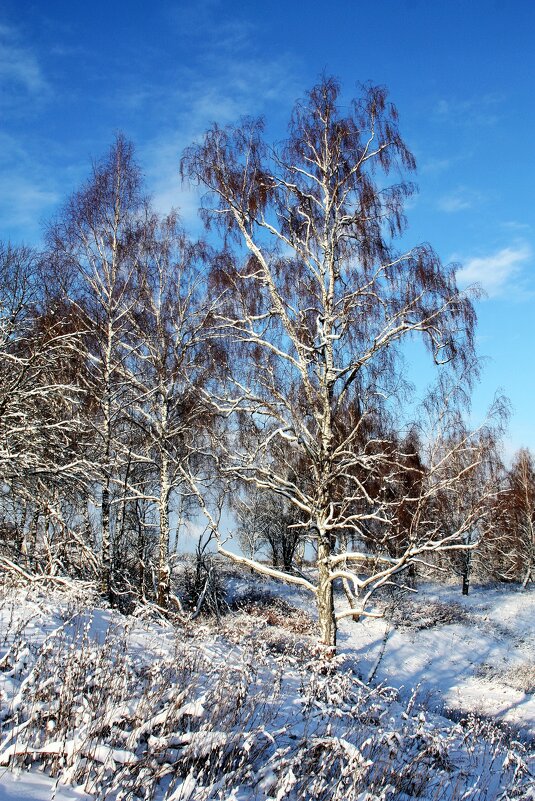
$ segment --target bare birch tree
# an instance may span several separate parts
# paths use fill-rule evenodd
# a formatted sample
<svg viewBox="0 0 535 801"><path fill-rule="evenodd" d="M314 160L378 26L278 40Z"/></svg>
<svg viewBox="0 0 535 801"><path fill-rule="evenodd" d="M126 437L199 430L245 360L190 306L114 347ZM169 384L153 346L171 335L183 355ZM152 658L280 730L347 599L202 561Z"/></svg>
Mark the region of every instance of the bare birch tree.
<svg viewBox="0 0 535 801"><path fill-rule="evenodd" d="M468 296L457 290L454 267L443 265L429 244L398 251L394 241L405 232L404 204L415 188L403 179L386 186L388 176L415 170L414 158L399 135L396 110L381 87L365 87L351 106L339 106L340 88L335 80L325 78L295 105L286 142L271 149L264 142L262 121L246 119L237 127L211 127L201 143L189 147L182 160L182 174L207 188L202 213L208 226L215 222L225 237L226 247L212 270L212 286L223 298L214 326L214 335L229 343L231 374L226 391L211 397L220 414L247 416L256 433L247 440L235 434L220 461L223 473L285 498L293 507L303 533L316 541L318 582L270 569L270 574L307 587L316 595L321 641L331 647L336 642L336 620L355 611L334 612L333 582L344 578L359 599L359 612L364 615L371 593L425 553L464 546L459 530L447 535L433 526L412 525L418 536L409 537L401 553L371 552L362 546L371 525L381 530L385 543L392 534L399 502L391 500L385 486L401 469L405 456L380 421L395 420L394 405L404 384L403 341L420 333L436 365L466 377L473 362L474 309ZM298 482L282 469L272 451L281 440L297 452L304 471ZM438 462L416 502L419 508L440 487ZM238 556L237 560L266 572L262 564ZM359 543L357 551L345 551L344 542ZM370 574L362 579L358 565Z"/></svg>
<svg viewBox="0 0 535 801"><path fill-rule="evenodd" d="M111 545L113 526L112 506L114 482L118 474L118 451L116 444L130 389L124 363L129 356L123 345L134 299L133 286L144 245L144 205L141 193L141 176L134 159L132 145L120 134L105 158L94 165L91 177L82 188L71 196L60 215L48 231L49 258L56 268L56 276L63 285L64 292L78 311L86 329L85 351L88 367L88 390L98 413L92 417L96 446L92 455L96 476L100 485L101 531L101 590L109 598L111 591Z"/></svg>
<svg viewBox="0 0 535 801"><path fill-rule="evenodd" d="M64 317L56 315L52 309L45 309L37 288L39 283L36 255L28 249L0 246L0 416L2 431L0 450L0 474L3 484L11 484L16 493L17 483L31 495L29 480L68 481L69 472L74 474L80 465L73 451L73 441L79 431L80 421L77 412L81 397L72 374L65 368L75 357L80 345L80 337Z"/></svg>
<svg viewBox="0 0 535 801"><path fill-rule="evenodd" d="M60 498L71 499L84 487L88 467L78 448L78 441L85 427L81 411L84 395L77 383L76 364L81 342L80 334L67 314L43 292L37 254L27 248L0 245L0 475L1 485L0 514L5 531L16 535L16 554L30 569L57 570L62 560L57 551L52 555L49 548L45 566L37 557L37 541L43 544L46 527L62 517ZM69 548L76 536L63 522L63 550Z"/></svg>
<svg viewBox="0 0 535 801"><path fill-rule="evenodd" d="M168 609L170 590L169 552L172 511L176 512L180 505L179 495L190 496L191 492L187 477L198 461L204 445L203 430L208 425L209 415L199 388L207 367L209 346L205 334L209 306L202 297L200 276L204 255L204 245L190 241L178 224L177 216L173 213L161 221L154 215L148 221L145 236L145 257L139 267L137 304L132 311L131 336L129 342L134 398L130 412L133 425L143 434L140 448L133 447L133 459L149 468L152 479L148 487L129 482L128 489L134 499L144 499L157 505L158 517L157 602L163 609Z"/></svg>
<svg viewBox="0 0 535 801"><path fill-rule="evenodd" d="M424 460L429 478L424 480L422 489L429 499L424 506L428 528L432 526L446 538L456 538L463 547L451 549L446 555L447 568L462 577L462 594L468 596L474 557L482 549L492 522L493 511L500 492L501 461L498 454L498 447L509 415L508 402L503 396L496 398L483 425L471 431L463 419L455 395L461 388L442 382L438 392L431 393L426 403L428 430L425 439ZM431 493L426 489L431 479Z"/></svg>

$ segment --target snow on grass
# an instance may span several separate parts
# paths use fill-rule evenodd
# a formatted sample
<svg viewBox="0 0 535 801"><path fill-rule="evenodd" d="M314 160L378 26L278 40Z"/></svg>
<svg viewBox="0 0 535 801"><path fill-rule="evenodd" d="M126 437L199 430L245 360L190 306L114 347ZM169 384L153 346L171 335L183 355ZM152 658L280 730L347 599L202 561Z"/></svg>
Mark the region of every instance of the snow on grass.
<svg viewBox="0 0 535 801"><path fill-rule="evenodd" d="M451 623L441 606L454 600L425 591L420 600L427 608L426 629L411 604L413 623L392 628L385 646L384 622L344 623L340 655L327 661L315 646L312 615L307 613L307 595L279 590L276 584L235 580L231 602L233 611L220 620L180 627L128 617L99 606L95 598L13 591L0 601L0 767L0 798L73 799L219 801L299 801L410 801L487 801L530 798L535 763L525 743L517 742L488 722L465 713L458 723L433 712L432 691L454 694L462 684L464 710L469 699L470 675L459 678L468 665L475 667L471 678L479 687L490 681L475 670L497 656L498 640L492 629L498 624L517 641L525 639L521 657L503 662L509 671L530 653L525 594L509 601L497 592L463 601L463 622ZM402 690L366 686L361 679L377 662L375 679ZM466 642L469 634L479 650L477 661ZM422 683L415 693L413 678Z"/></svg>
<svg viewBox="0 0 535 801"><path fill-rule="evenodd" d="M11 772L4 769L0 774L0 801L41 801L53 798L57 801L89 801L90 797L78 788L68 787L60 785L55 780L40 772L34 771L30 772L24 771Z"/></svg>
<svg viewBox="0 0 535 801"><path fill-rule="evenodd" d="M417 686L420 697L432 708L471 712L508 724L525 736L535 738L535 699L533 681L535 669L535 592L508 588L503 589L476 587L470 596L464 598L457 588L425 586L414 596L396 599L393 611L385 602L385 619L367 619L360 623L342 622L340 642L344 652L355 656L365 676L372 669L376 660L380 658L374 678L377 683L383 681L400 690L402 697L409 696Z"/></svg>

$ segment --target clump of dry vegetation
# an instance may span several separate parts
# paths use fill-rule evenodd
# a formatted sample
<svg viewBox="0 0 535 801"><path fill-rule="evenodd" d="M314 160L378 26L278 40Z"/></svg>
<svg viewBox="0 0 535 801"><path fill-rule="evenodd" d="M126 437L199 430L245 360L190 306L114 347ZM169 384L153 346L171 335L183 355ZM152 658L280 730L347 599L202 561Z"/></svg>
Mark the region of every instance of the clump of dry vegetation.
<svg viewBox="0 0 535 801"><path fill-rule="evenodd" d="M455 602L429 601L422 603L399 598L387 608L387 614L396 627L411 627L419 630L432 628L438 626L470 623L472 615L460 604Z"/></svg>
<svg viewBox="0 0 535 801"><path fill-rule="evenodd" d="M315 622L311 615L286 601L266 591L250 589L245 593L238 596L233 602L230 608L264 621L271 626L278 626L294 633L301 633L314 634L316 626Z"/></svg>
<svg viewBox="0 0 535 801"><path fill-rule="evenodd" d="M506 670L501 670L495 666L487 663L480 666L478 674L487 679L496 680L520 692L527 694L535 694L535 665L525 662L516 665L510 666Z"/></svg>

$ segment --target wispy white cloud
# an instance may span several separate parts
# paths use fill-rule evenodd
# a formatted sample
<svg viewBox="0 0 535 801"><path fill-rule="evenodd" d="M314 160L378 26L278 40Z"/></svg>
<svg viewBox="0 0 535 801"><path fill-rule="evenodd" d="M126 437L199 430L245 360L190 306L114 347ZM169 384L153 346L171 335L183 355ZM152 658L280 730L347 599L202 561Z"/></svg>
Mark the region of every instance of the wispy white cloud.
<svg viewBox="0 0 535 801"><path fill-rule="evenodd" d="M476 98L443 98L438 101L435 110L435 114L441 121L457 126L470 127L474 125L480 126L491 126L499 122L499 107L503 99L501 95L490 93Z"/></svg>
<svg viewBox="0 0 535 801"><path fill-rule="evenodd" d="M429 158L424 161L420 167L421 172L424 173L433 175L438 174L442 174L450 169L455 159L449 158Z"/></svg>
<svg viewBox="0 0 535 801"><path fill-rule="evenodd" d="M15 153L16 142L11 142L10 158L0 151L0 164L3 168L0 203L0 216L10 230L28 225L28 236L32 241L38 237L38 221L49 215L58 199L67 194L77 182L76 171L87 172L89 155L98 158L101 145L95 142L111 141L116 129L121 128L138 144L138 155L155 207L164 214L173 206L179 209L185 224L200 232L201 225L198 219L199 190L181 184L178 162L185 147L200 137L213 121L224 124L236 121L243 115L261 115L269 104L270 116L278 109L286 113L302 90L299 79L302 74L298 55L278 50L268 53L259 50L254 26L242 20L226 19L222 0L186 0L182 3L167 5L168 27L175 32L177 42L193 54L190 61L163 59L156 47L148 44L142 63L117 72L116 79L101 83L102 67L90 52L85 63L96 85L103 86L97 97L101 110L80 161L80 139L70 155L75 159L59 170L51 170L59 154L40 153L35 159L37 139L22 137L24 152ZM13 27L0 27L0 87L11 112L33 110L42 98L57 100L57 94L48 83L38 52L27 47L22 35Z"/></svg>
<svg viewBox="0 0 535 801"><path fill-rule="evenodd" d="M16 241L22 239L29 243L37 242L40 235L40 224L59 201L58 183L60 177L58 168L54 170L46 162L40 163L36 160L34 154L25 147L19 138L0 132L0 218L2 227L1 236Z"/></svg>
<svg viewBox="0 0 535 801"><path fill-rule="evenodd" d="M520 232L526 232L531 230L531 225L527 223L520 222L520 221L511 220L501 223L501 227L507 229L511 231Z"/></svg>
<svg viewBox="0 0 535 801"><path fill-rule="evenodd" d="M245 51L250 50L256 29L256 25L243 17L232 17L224 0L181 0L181 2L167 5L163 12L168 21L169 26L174 32L178 40L182 38L195 43L197 50L202 52L204 57L215 51L219 53L226 51L231 57L238 57Z"/></svg>
<svg viewBox="0 0 535 801"><path fill-rule="evenodd" d="M138 131L133 130L132 135L140 144L139 155L156 208L164 213L172 206L178 207L187 226L198 227L199 192L194 188L182 185L179 176L179 161L184 148L199 138L215 120L221 125L237 122L242 115L259 116L269 107L271 118L282 110L285 115L303 90L299 80L303 72L299 55L275 49L267 53L259 48L256 25L242 18L230 17L222 0L186 0L179 4L169 4L165 12L169 28L174 31L178 42L191 49L192 60L178 67L165 63L153 79L154 72L146 72L144 81L127 79L109 102L115 109L122 107L126 116L131 116ZM139 126L139 120L158 119L157 130ZM158 53L152 53L151 58L159 58Z"/></svg>
<svg viewBox="0 0 535 801"><path fill-rule="evenodd" d="M520 243L501 249L486 256L472 258L467 260L456 275L461 286L467 286L478 283L486 292L489 297L493 297L511 293L516 291L524 269L533 257L532 247L527 243Z"/></svg>
<svg viewBox="0 0 535 801"><path fill-rule="evenodd" d="M166 212L173 206L178 207L185 222L195 228L198 221L199 194L196 189L182 185L179 176L179 161L184 148L199 138L215 120L221 125L237 122L242 115L261 115L267 106L287 112L301 92L295 77L297 70L293 58L280 55L270 61L250 56L237 59L213 54L209 71L194 77L184 75L172 89L161 87L154 94L149 87L137 88L137 101L166 109L161 118L161 125L157 136L145 141L140 150L141 157L156 208Z"/></svg>
<svg viewBox="0 0 535 801"><path fill-rule="evenodd" d="M0 25L0 85L5 99L21 92L31 96L39 95L49 94L50 88L36 54L22 43L16 29L6 25Z"/></svg>
<svg viewBox="0 0 535 801"><path fill-rule="evenodd" d="M472 208L480 204L484 199L482 194L474 190L462 186L442 196L437 203L438 209L447 213L454 213Z"/></svg>
<svg viewBox="0 0 535 801"><path fill-rule="evenodd" d="M23 229L31 235L35 226L39 224L42 216L56 204L60 198L56 192L27 176L14 174L7 174L0 179L0 213L4 227L15 229Z"/></svg>

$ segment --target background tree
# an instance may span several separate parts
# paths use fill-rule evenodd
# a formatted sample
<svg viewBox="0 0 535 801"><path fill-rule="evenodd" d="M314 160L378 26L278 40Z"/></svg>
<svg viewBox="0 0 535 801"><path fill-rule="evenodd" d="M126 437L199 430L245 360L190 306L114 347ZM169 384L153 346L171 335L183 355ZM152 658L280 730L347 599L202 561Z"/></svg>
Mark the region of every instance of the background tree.
<svg viewBox="0 0 535 801"><path fill-rule="evenodd" d="M441 567L462 577L462 595L468 595L474 559L486 542L492 521L493 508L499 495L502 465L499 456L499 445L508 417L508 404L505 398L497 397L485 424L475 430L469 430L459 411L455 393L461 391L459 387L444 385L428 411L429 429L433 431L433 437L426 438L433 446L427 448L425 458L427 469L436 472L434 496L426 515L444 536L451 538L454 533L465 547L451 550L439 562Z"/></svg>
<svg viewBox="0 0 535 801"><path fill-rule="evenodd" d="M524 587L535 578L535 461L532 453L527 448L522 448L516 453L510 468L505 473L501 492L497 496L493 511L492 525L487 538L486 555L494 576L502 580L511 581L520 581Z"/></svg>
<svg viewBox="0 0 535 801"><path fill-rule="evenodd" d="M123 346L135 297L134 288L138 265L143 256L145 206L141 193L141 175L134 158L132 145L120 134L105 159L94 165L91 177L79 191L73 194L48 232L49 259L55 269L55 274L64 294L77 310L85 326L84 354L88 365L86 391L91 395L95 413L91 419L94 429L94 448L91 459L99 486L97 502L101 510L101 590L110 598L112 587L112 539L114 520L112 504L114 487L121 486L119 479L121 459L118 443L124 423L130 388L125 362L130 354Z"/></svg>
<svg viewBox="0 0 535 801"><path fill-rule="evenodd" d="M252 487L243 499L237 492L233 502L233 510L238 523L237 536L240 547L245 556L254 559L260 555L265 544L264 533L263 495L256 487Z"/></svg>
<svg viewBox="0 0 535 801"><path fill-rule="evenodd" d="M280 496L271 496L264 492L260 493L256 488L252 488L234 504L238 525L237 535L242 549L246 556L254 558L260 554L266 554L274 567L280 567L289 573L293 572L295 559L301 557L303 542L303 535L299 526L294 524L291 509Z"/></svg>
<svg viewBox="0 0 535 801"><path fill-rule="evenodd" d="M63 546L74 536L74 530L68 528L63 517L60 499L66 503L79 491L85 479L85 463L77 449L77 441L83 427L80 411L83 396L75 382L75 364L81 338L68 316L60 313L52 303L48 304L42 292L37 254L24 246L16 248L0 244L0 474L2 487L1 512L4 537L8 532L19 558L35 562L38 535L58 521L63 528ZM48 570L55 568L55 558L49 552Z"/></svg>
<svg viewBox="0 0 535 801"><path fill-rule="evenodd" d="M128 492L134 500L144 499L156 505L158 522L157 601L160 607L168 609L170 589L169 548L171 532L171 516L191 493L187 477L197 466L206 443L203 431L209 424L209 413L200 391L209 365L209 344L206 337L206 319L210 309L203 296L201 279L205 250L203 245L189 240L179 225L176 214L172 213L161 221L153 214L148 221L145 236L145 257L138 267L137 288L137 302L131 313L131 335L129 340L131 380L134 391L134 399L129 412L133 426L142 436L138 447L133 446L132 457L148 471L141 485L128 480Z"/></svg>

